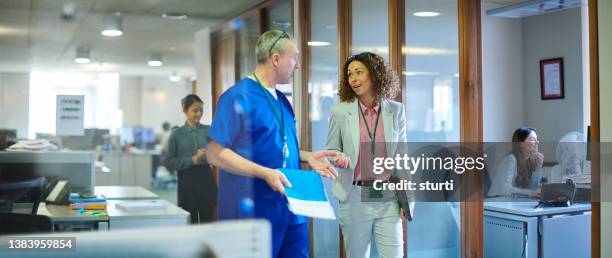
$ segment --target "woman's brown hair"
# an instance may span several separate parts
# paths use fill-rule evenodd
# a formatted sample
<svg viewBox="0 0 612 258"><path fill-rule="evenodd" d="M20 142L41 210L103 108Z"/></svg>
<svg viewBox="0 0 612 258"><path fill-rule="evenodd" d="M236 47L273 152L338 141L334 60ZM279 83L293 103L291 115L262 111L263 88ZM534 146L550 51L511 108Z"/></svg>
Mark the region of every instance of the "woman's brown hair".
<svg viewBox="0 0 612 258"><path fill-rule="evenodd" d="M348 73L348 67L352 61L358 61L363 63L368 70L372 81L372 84L375 90L375 100L379 102L384 99L393 99L399 92L399 80L397 75L390 66L389 64L385 63L383 58L376 54L369 52L362 52L362 53L351 56L345 62L343 66L342 75L340 81L338 94L341 102L352 102L357 96L349 84Z"/></svg>
<svg viewBox="0 0 612 258"><path fill-rule="evenodd" d="M521 145L528 137L533 131L537 133L536 129L529 127L522 127L515 130L512 137L512 152L515 156L517 161L517 175L516 182L519 187L524 188L529 188L530 182L534 172L538 167L542 166L531 160L523 160L522 158L524 149L522 149Z"/></svg>

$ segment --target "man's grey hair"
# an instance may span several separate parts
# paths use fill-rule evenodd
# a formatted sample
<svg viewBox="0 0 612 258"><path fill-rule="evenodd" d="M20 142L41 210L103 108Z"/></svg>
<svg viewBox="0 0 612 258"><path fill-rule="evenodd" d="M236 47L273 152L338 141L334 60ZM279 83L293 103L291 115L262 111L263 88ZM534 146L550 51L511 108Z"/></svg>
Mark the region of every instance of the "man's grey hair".
<svg viewBox="0 0 612 258"><path fill-rule="evenodd" d="M297 46L297 43L291 35L287 34L288 38L282 37L285 32L278 30L271 30L264 33L258 38L256 46L256 58L257 64L263 64L270 58L273 53L283 53L287 47L288 43L291 42Z"/></svg>

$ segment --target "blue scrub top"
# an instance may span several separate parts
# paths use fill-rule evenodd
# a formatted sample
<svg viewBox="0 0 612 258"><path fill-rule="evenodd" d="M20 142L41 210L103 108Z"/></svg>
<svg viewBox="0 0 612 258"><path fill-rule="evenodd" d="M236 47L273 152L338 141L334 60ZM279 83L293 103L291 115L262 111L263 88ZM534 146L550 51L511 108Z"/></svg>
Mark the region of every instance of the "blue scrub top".
<svg viewBox="0 0 612 258"><path fill-rule="evenodd" d="M230 88L220 97L215 115L208 133L208 138L232 150L241 156L260 165L271 168L281 168L283 163L282 152L282 135L279 123L264 94L269 95L277 111L281 108L284 118L284 126L290 153L287 163L287 168L299 169L299 147L295 124L295 116L288 99L277 89L278 100L269 92L252 79L246 77ZM287 201L285 197L271 189L266 182L258 178L240 176L221 170L219 177L219 192L218 196L219 214L219 219L236 219L240 217L239 204L244 197L251 197L255 204L255 217L267 218L271 223L296 224L307 222L307 217L297 216L288 211Z"/></svg>

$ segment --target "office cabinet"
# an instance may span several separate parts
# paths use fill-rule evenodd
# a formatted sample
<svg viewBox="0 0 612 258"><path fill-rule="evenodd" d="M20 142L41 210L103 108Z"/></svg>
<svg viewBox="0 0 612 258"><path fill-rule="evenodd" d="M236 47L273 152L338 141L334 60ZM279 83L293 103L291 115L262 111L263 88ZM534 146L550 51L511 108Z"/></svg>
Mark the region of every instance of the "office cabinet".
<svg viewBox="0 0 612 258"><path fill-rule="evenodd" d="M590 250L591 246L590 235L591 207L590 203L576 203L569 207L540 207L536 208L537 202L530 200L510 199L506 201L487 199L484 206L484 245L485 257L534 258L540 257L545 258L575 258L590 257Z"/></svg>
<svg viewBox="0 0 612 258"><path fill-rule="evenodd" d="M147 188L151 187L153 164L153 154L136 154L114 153L103 153L103 159L104 165L110 169L110 172L104 172L98 171L96 174L96 186L107 186L111 185L116 186L141 186Z"/></svg>

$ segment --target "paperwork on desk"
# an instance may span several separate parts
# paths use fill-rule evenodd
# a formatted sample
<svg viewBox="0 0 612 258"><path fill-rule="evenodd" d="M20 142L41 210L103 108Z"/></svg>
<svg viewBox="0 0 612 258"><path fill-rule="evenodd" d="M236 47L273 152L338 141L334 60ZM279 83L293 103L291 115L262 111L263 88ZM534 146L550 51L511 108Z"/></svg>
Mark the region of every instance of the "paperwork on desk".
<svg viewBox="0 0 612 258"><path fill-rule="evenodd" d="M35 140L21 140L7 148L6 150L9 151L53 151L58 150L58 147L50 142L49 140L45 139L37 139Z"/></svg>
<svg viewBox="0 0 612 258"><path fill-rule="evenodd" d="M285 175L292 185L292 188L285 188L286 196L289 204L289 208L294 214L323 219L334 219L336 218L332 207L328 200L319 174L313 171L290 169L278 169Z"/></svg>
<svg viewBox="0 0 612 258"><path fill-rule="evenodd" d="M162 202L155 200L148 200L146 201L128 201L122 202L115 204L116 208L127 211L142 211L161 210L165 210L166 208L166 204Z"/></svg>
<svg viewBox="0 0 612 258"><path fill-rule="evenodd" d="M71 203L70 207L74 210L105 210L107 205L106 198L103 196L83 196L77 193L71 193L69 197L69 202Z"/></svg>

